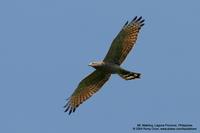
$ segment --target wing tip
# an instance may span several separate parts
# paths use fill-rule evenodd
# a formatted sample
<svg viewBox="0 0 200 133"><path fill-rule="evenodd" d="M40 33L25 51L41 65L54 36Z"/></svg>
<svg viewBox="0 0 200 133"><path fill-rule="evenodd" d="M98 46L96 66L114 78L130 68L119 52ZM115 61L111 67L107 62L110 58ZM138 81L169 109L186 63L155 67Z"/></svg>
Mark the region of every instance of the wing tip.
<svg viewBox="0 0 200 133"><path fill-rule="evenodd" d="M75 112L76 108L72 108L71 104L70 106L70 101L67 100L71 99L69 98L65 99L69 102L67 102L64 106L65 109L64 112L68 112L69 111L68 115L69 113L69 115L73 112Z"/></svg>
<svg viewBox="0 0 200 133"><path fill-rule="evenodd" d="M142 16L139 16L141 17L135 16L131 22L130 24L139 23L140 27L144 26L145 18L144 20Z"/></svg>
<svg viewBox="0 0 200 133"><path fill-rule="evenodd" d="M64 112L68 112L68 116L69 115L72 113L74 113L79 106L81 103L82 105L82 101L79 105L78 103L74 108L70 103L70 101L69 101L62 107L64 108ZM70 98L66 99L69 100L69 99Z"/></svg>
<svg viewBox="0 0 200 133"><path fill-rule="evenodd" d="M77 107L75 107L74 108L69 105L67 107L65 107L66 109L64 110L64 112L68 112L68 115L70 115L72 113L75 112ZM68 111L69 111L69 112Z"/></svg>
<svg viewBox="0 0 200 133"><path fill-rule="evenodd" d="M124 25L123 24L123 28L127 26L129 22L130 21L126 21Z"/></svg>

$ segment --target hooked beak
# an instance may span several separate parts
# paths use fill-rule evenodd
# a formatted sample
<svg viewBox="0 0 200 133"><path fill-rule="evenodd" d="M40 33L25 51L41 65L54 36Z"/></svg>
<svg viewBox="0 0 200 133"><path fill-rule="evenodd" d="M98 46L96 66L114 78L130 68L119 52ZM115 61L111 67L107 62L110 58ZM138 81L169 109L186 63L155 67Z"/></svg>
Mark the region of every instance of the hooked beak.
<svg viewBox="0 0 200 133"><path fill-rule="evenodd" d="M88 66L93 66L92 63L89 63Z"/></svg>

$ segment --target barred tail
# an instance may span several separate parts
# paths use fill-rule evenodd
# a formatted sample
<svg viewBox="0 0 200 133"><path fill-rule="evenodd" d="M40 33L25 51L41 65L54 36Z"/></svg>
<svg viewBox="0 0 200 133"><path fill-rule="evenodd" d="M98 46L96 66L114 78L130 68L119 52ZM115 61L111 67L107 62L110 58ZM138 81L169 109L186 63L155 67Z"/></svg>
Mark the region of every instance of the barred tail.
<svg viewBox="0 0 200 133"><path fill-rule="evenodd" d="M119 76L126 80L130 80L140 78L140 75L142 74L138 73L131 72L127 74L119 74Z"/></svg>
<svg viewBox="0 0 200 133"><path fill-rule="evenodd" d="M139 79L141 75L140 73L132 72L126 70L122 68L121 67L119 72L118 70L118 75L122 78L126 80Z"/></svg>

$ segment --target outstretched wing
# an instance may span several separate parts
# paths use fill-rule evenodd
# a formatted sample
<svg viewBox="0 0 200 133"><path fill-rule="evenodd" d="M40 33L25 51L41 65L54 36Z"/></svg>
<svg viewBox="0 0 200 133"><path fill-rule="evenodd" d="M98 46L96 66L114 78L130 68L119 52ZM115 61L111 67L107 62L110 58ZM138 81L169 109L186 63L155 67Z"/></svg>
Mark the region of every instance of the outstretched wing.
<svg viewBox="0 0 200 133"><path fill-rule="evenodd" d="M89 98L96 92L100 89L109 78L111 74L107 73L104 72L99 70L95 70L94 72L89 75L81 81L76 89L73 93L68 99L68 101L66 105L63 107L67 108L65 110L65 112L69 111L69 114L72 114L70 113L75 112L76 108L82 103Z"/></svg>
<svg viewBox="0 0 200 133"><path fill-rule="evenodd" d="M110 62L115 63L119 65L123 62L134 45L137 39L137 38L139 31L144 24L144 19L142 19L142 17L137 18L137 15L130 23L126 22L122 29L113 41L109 50L105 58L104 59L105 62Z"/></svg>

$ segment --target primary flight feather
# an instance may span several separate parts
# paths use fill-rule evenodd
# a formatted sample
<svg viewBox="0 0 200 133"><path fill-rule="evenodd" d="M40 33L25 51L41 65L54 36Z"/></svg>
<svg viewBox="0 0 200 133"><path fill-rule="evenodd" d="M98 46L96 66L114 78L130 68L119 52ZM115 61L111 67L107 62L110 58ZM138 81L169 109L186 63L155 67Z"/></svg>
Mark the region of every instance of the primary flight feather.
<svg viewBox="0 0 200 133"><path fill-rule="evenodd" d="M127 21L121 30L113 41L109 50L106 56L103 61L93 62L92 62L88 65L90 66L96 69L96 70L86 77L81 81L76 89L73 93L67 100L68 100L65 106L65 112L69 111L69 115L70 114L75 111L78 106L82 103L89 98L101 88L104 84L110 78L111 74L117 74L121 77L126 80L130 80L138 78L140 78L140 73L132 72L126 70L119 66L123 63L123 62L133 47L137 39L138 34L141 28L144 24L144 19L142 19L142 17L137 18L137 15L130 23Z"/></svg>

